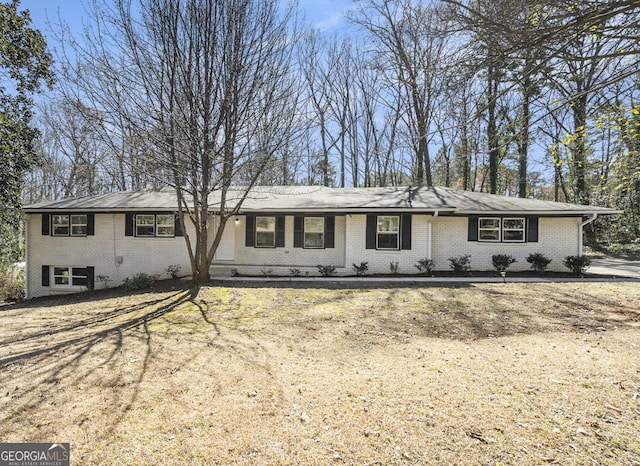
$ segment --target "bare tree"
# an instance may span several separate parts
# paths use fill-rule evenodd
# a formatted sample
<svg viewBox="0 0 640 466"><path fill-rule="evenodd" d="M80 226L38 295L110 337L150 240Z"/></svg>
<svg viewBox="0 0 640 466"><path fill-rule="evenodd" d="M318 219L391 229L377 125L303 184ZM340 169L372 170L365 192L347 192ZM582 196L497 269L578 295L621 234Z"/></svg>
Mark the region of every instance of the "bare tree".
<svg viewBox="0 0 640 466"><path fill-rule="evenodd" d="M352 21L365 29L371 36L377 45L373 59L377 61L380 70L390 83L401 82L405 105L407 132L411 137L415 153L415 183L433 185L429 144L432 135L430 127L433 120L434 104L441 89L442 81L439 74L447 40L447 36L435 12L435 3L425 4L411 0L392 2L377 0L371 0L350 17ZM390 89L396 88L391 84Z"/></svg>
<svg viewBox="0 0 640 466"><path fill-rule="evenodd" d="M236 214L263 170L289 142L297 94L292 68L293 37L295 33L291 10L280 10L278 4L269 0L230 0L222 2L214 0L116 0L95 3L92 27L81 42L77 42L66 66L85 100L97 110L114 131L128 129L118 136L123 140L129 137L145 138L153 150L150 155L159 169L157 174L176 190L180 221L185 237L195 283L205 283L209 278L209 269L228 218ZM216 214L216 225L212 232L211 212ZM190 237L186 224L193 225L194 235ZM238 190L236 183L240 179L246 185Z"/></svg>

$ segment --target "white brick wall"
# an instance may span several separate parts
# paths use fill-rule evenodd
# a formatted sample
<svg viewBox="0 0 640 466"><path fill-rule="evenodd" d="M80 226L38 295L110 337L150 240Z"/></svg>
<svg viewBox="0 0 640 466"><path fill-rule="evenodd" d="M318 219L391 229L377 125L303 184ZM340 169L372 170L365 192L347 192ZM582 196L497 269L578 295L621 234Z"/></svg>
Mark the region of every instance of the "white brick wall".
<svg viewBox="0 0 640 466"><path fill-rule="evenodd" d="M368 262L368 273L390 273L390 262L398 262L398 273L405 274L417 273L419 271L414 267L417 261L428 256L429 246L429 223L431 216L425 215L412 215L412 250L389 251L366 249L366 215L362 215L352 215L347 217L347 227L346 234L347 240L346 273L353 274L352 263L358 265L362 262Z"/></svg>
<svg viewBox="0 0 640 466"><path fill-rule="evenodd" d="M41 234L42 214L28 214L27 218L28 232L27 273L29 298L51 294L81 291L83 288L55 287L42 287L41 265L58 266L95 267L95 276L106 275L111 281L108 286L116 286L122 283L125 278L141 272L166 278L166 268L170 265L181 265L181 274L189 274L191 269L184 238L139 238L125 236L125 214L95 214L95 235L83 237L62 237L46 236ZM122 264L117 263L117 256L122 256ZM104 285L96 280L96 289Z"/></svg>
<svg viewBox="0 0 640 466"><path fill-rule="evenodd" d="M390 273L390 262L398 262L399 273L417 273L415 265L418 260L429 256L429 237L433 240L432 254L436 270L450 270L448 258L471 253L471 265L474 270L492 270L491 256L498 253L511 254L518 260L510 270L528 270L530 266L525 259L531 253L540 252L552 259L549 270L566 271L562 263L564 256L578 254L580 218L539 218L539 243L483 243L467 241L467 218L441 216L434 219L428 215L412 215L412 250L382 251L366 249L366 214L335 216L335 248L314 250L293 247L293 215L285 217L285 248L257 248L245 246L245 218L239 215L237 224L232 218L226 225L235 232L235 260L214 264L211 274L228 273L233 268L242 273L260 274L262 270L270 270L275 275L287 275L293 267L314 276L318 274L317 265L335 265L338 275L353 275L352 263L368 262L368 273ZM41 214L28 214L27 219L28 230L27 275L29 297L82 290L41 286L41 265L57 266L95 267L95 276L106 275L111 281L109 286L117 286L127 277L142 272L167 278L166 269L168 265L180 265L182 275L190 274L190 265L184 238L138 238L125 236L125 214L95 214L95 235L84 237L55 237L41 235ZM102 283L96 281L96 288L103 287ZM122 263L118 263L118 257L122 257Z"/></svg>
<svg viewBox="0 0 640 466"><path fill-rule="evenodd" d="M293 215L286 215L285 220L285 248L258 248L245 246L246 224L244 215L239 217L239 222L230 221L228 227L235 227L235 239L236 249L234 265L226 261L227 267L233 267L240 273L261 275L261 271L271 269L274 275L289 275L290 269L295 268L299 269L303 272L308 271L312 275L318 275L317 265L333 265L339 268L343 268L345 264L345 216L335 216L335 247L323 249L293 248L294 220ZM212 274L222 273L226 272L217 267L213 267Z"/></svg>
<svg viewBox="0 0 640 466"><path fill-rule="evenodd" d="M531 243L505 243L471 242L467 241L468 229L468 219L461 217L442 217L435 218L433 225L433 256L436 270L450 270L448 258L471 254L471 266L473 270L492 270L491 256L495 254L511 254L518 261L511 266L509 270L530 270L530 265L525 258L531 253L542 253L552 260L549 266L549 271L567 271L561 261L568 255L575 255L579 253L579 235L581 218L539 218L539 241Z"/></svg>

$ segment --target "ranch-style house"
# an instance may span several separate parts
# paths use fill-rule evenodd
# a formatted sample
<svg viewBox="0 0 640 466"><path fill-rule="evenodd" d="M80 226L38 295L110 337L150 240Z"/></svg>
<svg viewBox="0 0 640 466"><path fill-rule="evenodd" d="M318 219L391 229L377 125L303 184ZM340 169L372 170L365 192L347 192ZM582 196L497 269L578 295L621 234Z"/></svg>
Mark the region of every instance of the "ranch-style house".
<svg viewBox="0 0 640 466"><path fill-rule="evenodd" d="M368 262L368 274L387 274L394 263L400 274L418 273L415 265L419 259L433 259L436 270L449 270L449 258L470 254L472 270L490 270L492 254L509 254L517 259L511 270L529 269L526 256L539 252L552 259L549 270L566 271L561 261L568 255L582 255L583 227L598 216L621 213L607 208L501 196L439 187L340 188L294 186L290 187L254 187L237 212L227 223L210 271L212 276L239 274L262 275L266 270L271 275L289 275L292 269L309 276L319 276L318 265L335 266L336 275L354 275L352 264ZM26 265L27 298L73 292L116 285L140 272L167 278L169 267L179 268L184 275L190 272L190 262L177 214L175 191L164 189L114 193L39 203L26 207ZM218 206L215 191L211 196L210 224L212 233L219 226ZM238 189L233 192L239 198L243 191ZM193 234L187 222L186 234ZM228 205L234 207L232 198Z"/></svg>

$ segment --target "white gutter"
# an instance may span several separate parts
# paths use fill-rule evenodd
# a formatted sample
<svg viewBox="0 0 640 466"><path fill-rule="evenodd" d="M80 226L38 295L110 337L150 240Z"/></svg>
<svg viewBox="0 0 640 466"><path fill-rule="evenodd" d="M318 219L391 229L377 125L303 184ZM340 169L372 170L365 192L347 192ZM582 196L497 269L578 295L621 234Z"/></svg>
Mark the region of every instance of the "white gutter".
<svg viewBox="0 0 640 466"><path fill-rule="evenodd" d="M582 257L583 253L583 230L586 225L595 221L598 216L598 213L594 213L590 215L588 219L582 222L581 222L579 230L578 247L578 251L577 255Z"/></svg>
<svg viewBox="0 0 640 466"><path fill-rule="evenodd" d="M433 236L432 231L432 226L433 222L439 215L439 211L435 210L433 214L428 221L428 244L427 257L428 259L432 259L432 240Z"/></svg>

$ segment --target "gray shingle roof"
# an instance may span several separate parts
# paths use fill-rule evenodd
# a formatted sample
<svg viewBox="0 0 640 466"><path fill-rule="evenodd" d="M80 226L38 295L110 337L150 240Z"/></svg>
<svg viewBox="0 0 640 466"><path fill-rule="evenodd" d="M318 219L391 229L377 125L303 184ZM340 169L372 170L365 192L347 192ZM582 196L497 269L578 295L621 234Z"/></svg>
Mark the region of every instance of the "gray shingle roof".
<svg viewBox="0 0 640 466"><path fill-rule="evenodd" d="M621 212L607 208L502 196L483 193L463 191L443 187L421 188L404 187L366 188L331 188L320 186L278 186L274 187L254 187L243 204L240 212L311 212L318 211L337 212L398 211L429 212L438 211L443 213L480 214L486 213L560 215L612 214ZM174 191L170 189L112 193L73 199L43 202L25 207L25 212L60 211L104 211L113 212L128 211L177 210L177 203ZM239 188L229 192L228 205L232 208L245 191ZM210 203L213 211L219 203L219 191L210 195Z"/></svg>

